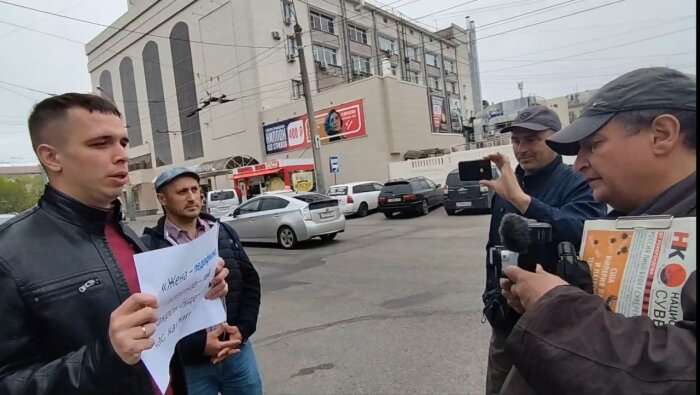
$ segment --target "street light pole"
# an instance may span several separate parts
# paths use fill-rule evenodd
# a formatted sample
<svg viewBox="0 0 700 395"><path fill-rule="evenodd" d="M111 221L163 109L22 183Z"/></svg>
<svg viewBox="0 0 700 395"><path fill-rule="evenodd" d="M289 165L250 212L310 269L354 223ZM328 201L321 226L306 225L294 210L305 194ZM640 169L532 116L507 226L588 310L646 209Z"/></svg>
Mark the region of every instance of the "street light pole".
<svg viewBox="0 0 700 395"><path fill-rule="evenodd" d="M312 150L314 163L314 170L316 181L316 191L325 195L326 190L323 172L320 149L320 139L317 133L317 127L310 86L306 61L305 60L304 48L302 38L302 27L299 25L296 10L294 8L295 24L294 29L300 66L303 92L305 99L306 106L311 139Z"/></svg>

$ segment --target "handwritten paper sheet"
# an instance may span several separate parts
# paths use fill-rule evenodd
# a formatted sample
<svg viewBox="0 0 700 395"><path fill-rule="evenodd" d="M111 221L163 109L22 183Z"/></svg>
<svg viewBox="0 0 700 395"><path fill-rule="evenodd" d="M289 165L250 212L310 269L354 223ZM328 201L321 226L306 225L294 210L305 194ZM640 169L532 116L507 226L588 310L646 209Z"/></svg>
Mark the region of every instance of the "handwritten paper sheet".
<svg viewBox="0 0 700 395"><path fill-rule="evenodd" d="M214 277L218 258L218 223L203 235L188 243L167 248L134 255L136 269L142 292L156 296L159 303L157 327L153 337L155 344L153 348L142 353L142 360L162 393L166 390L170 379L169 364L178 341L189 334L226 321L226 315L221 300L206 300L205 295Z"/></svg>

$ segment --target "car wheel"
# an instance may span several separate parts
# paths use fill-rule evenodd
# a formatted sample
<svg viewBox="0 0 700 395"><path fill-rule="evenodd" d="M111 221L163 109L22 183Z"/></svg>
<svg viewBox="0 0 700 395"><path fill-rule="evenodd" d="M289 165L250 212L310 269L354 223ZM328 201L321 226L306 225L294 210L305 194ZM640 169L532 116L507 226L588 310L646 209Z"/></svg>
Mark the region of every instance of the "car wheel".
<svg viewBox="0 0 700 395"><path fill-rule="evenodd" d="M293 229L287 226L283 226L278 230L277 235L277 239L279 244L285 249L291 249L295 248L298 243L297 237Z"/></svg>
<svg viewBox="0 0 700 395"><path fill-rule="evenodd" d="M383 212L384 216L388 219L392 219L393 217L393 213L391 212Z"/></svg>
<svg viewBox="0 0 700 395"><path fill-rule="evenodd" d="M360 217L366 217L368 214L369 208L368 210L368 205L364 202L363 201L360 205L356 214Z"/></svg>
<svg viewBox="0 0 700 395"><path fill-rule="evenodd" d="M427 200L424 200L421 207L420 211L420 215L427 215L429 214L430 208L429 204Z"/></svg>
<svg viewBox="0 0 700 395"><path fill-rule="evenodd" d="M320 236L321 240L326 241L330 241L334 239L337 235L337 233L331 233L333 234L328 234L322 235Z"/></svg>
<svg viewBox="0 0 700 395"><path fill-rule="evenodd" d="M448 216L450 216L455 215L456 211L457 210L452 209L448 209L446 208L445 210Z"/></svg>

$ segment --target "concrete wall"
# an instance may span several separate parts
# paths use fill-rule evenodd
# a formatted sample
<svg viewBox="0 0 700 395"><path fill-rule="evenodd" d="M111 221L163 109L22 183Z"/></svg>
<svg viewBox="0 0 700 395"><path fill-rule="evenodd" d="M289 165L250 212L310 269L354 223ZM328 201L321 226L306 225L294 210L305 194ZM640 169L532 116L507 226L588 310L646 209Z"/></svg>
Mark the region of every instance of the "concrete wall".
<svg viewBox="0 0 700 395"><path fill-rule="evenodd" d="M389 163L390 178L409 178L419 176L423 176L430 179L436 183L444 184L447 176L451 171L457 169L459 161L465 161L483 159L485 156L499 152L508 156L514 170L518 163L513 153L512 147L507 145L456 152L439 157ZM572 165L575 159L575 156L563 156L564 163Z"/></svg>

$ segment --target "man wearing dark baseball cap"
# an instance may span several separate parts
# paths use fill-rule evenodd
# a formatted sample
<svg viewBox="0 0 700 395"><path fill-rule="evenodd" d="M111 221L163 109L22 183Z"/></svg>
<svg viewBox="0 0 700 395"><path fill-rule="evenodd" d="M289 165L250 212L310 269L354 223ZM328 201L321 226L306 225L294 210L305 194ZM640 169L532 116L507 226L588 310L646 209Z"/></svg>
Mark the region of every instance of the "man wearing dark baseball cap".
<svg viewBox="0 0 700 395"><path fill-rule="evenodd" d="M697 340L696 271L692 271L676 294L680 294L679 321L672 325L656 326L651 317L626 317L611 312L602 298L581 291L560 278L539 270L535 273L522 271L518 268L507 268L501 285L508 304L524 314L509 337L506 349L513 357L517 371L513 371L503 388L503 394L535 393L540 394L689 394L697 392ZM580 118L568 127L550 137L547 144L563 155L578 155L574 167L587 179L597 200L611 205L615 210L612 214L633 216L668 215L675 217L696 217L696 82L685 74L669 68L646 68L632 71L606 84L587 103ZM686 263L694 267L696 257L686 254ZM634 270L636 262L630 260L627 270Z"/></svg>
<svg viewBox="0 0 700 395"><path fill-rule="evenodd" d="M546 145L546 139L561 128L560 119L552 109L542 105L534 105L522 110L511 125L503 129L501 133L510 132L514 155L519 164L514 172L507 155L499 153L487 157L499 170L501 174L497 180L482 181L480 185L490 187L495 193L492 204L492 213L487 251L487 275L485 291L482 297L485 305L484 313L493 329L489 349L486 385L486 394L498 394L513 364L512 359L505 349L506 340L519 315L509 307L500 292L499 278L500 272L489 260L491 248L501 244L499 230L503 217L510 212L530 219L551 224L553 237L552 242L541 248L542 263L546 270L555 273L558 259L557 247L560 242L568 241L579 247L582 235L584 220L605 215L605 205L595 202L590 189L581 175L575 173L570 166L564 164L561 157Z"/></svg>

